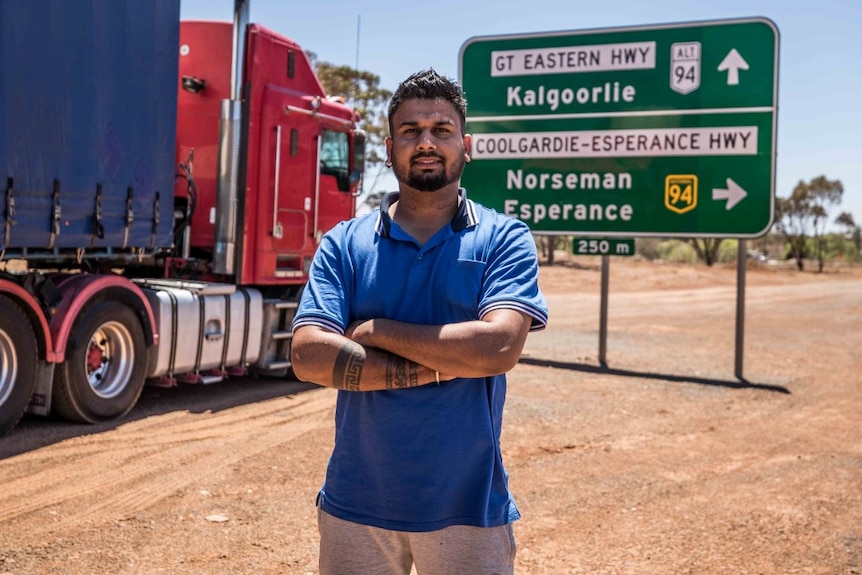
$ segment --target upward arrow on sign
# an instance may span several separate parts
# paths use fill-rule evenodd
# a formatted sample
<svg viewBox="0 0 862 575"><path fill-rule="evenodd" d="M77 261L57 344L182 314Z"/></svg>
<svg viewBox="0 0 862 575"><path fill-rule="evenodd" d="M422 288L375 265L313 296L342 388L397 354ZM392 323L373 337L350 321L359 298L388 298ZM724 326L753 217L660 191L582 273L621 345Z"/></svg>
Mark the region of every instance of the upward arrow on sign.
<svg viewBox="0 0 862 575"><path fill-rule="evenodd" d="M727 70L728 74L727 85L739 85L739 70L749 70L749 65L738 52L735 48L727 54L718 67L718 71L723 72Z"/></svg>

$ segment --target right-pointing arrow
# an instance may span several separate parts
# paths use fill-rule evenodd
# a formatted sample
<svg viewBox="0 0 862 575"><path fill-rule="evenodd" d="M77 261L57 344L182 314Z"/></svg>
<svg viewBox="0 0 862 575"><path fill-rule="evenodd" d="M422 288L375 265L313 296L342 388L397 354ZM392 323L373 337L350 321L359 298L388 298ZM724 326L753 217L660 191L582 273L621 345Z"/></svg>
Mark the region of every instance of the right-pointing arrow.
<svg viewBox="0 0 862 575"><path fill-rule="evenodd" d="M733 48L722 61L718 67L718 72L728 71L727 85L739 85L739 70L749 70L749 65L743 58L735 48Z"/></svg>
<svg viewBox="0 0 862 575"><path fill-rule="evenodd" d="M716 188L712 190L712 199L715 201L721 201L726 200L726 210L730 210L747 196L747 192L731 179L727 177L726 181L727 189Z"/></svg>

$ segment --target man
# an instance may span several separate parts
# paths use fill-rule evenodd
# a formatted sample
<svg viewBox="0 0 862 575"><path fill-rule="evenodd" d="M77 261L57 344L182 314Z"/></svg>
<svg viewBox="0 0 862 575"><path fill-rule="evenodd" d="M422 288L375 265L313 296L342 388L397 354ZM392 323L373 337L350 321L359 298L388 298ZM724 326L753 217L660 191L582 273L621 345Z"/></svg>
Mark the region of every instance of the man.
<svg viewBox="0 0 862 575"><path fill-rule="evenodd" d="M385 140L388 160L399 183L399 192L386 195L378 212L341 223L323 237L294 321L292 364L298 378L338 389L335 445L319 497L320 575L368 574L408 574L414 562L420 575L513 573L515 547L511 524L520 515L510 494L499 445L507 372L517 363L528 332L546 327L547 306L537 284L538 267L535 244L525 224L472 203L458 183L470 156L471 136L465 133L466 101L459 85L429 69L411 76L398 87L389 106L390 137Z"/></svg>

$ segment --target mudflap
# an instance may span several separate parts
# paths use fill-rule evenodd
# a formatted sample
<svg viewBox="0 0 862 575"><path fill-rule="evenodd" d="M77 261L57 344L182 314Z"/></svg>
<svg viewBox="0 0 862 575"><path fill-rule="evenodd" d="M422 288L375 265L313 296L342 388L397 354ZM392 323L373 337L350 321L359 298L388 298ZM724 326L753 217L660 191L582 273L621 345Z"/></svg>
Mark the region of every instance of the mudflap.
<svg viewBox="0 0 862 575"><path fill-rule="evenodd" d="M47 362L43 360L39 360L37 364L37 369L36 380L33 393L29 404L24 413L42 416L50 415L54 368L55 364Z"/></svg>

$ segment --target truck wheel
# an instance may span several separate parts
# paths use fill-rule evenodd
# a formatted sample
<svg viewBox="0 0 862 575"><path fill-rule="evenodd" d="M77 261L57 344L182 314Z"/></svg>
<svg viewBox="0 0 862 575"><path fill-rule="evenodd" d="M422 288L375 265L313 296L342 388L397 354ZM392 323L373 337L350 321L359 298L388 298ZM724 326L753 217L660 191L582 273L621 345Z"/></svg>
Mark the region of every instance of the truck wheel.
<svg viewBox="0 0 862 575"><path fill-rule="evenodd" d="M145 382L146 352L142 327L135 313L127 306L113 300L105 300L96 304L78 316L73 326L66 351L66 359L55 374L52 408L58 416L69 420L90 423L118 418L129 412L137 402Z"/></svg>
<svg viewBox="0 0 862 575"><path fill-rule="evenodd" d="M0 295L0 435L5 434L17 424L30 402L35 382L38 357L35 336L29 320L20 307L7 297Z"/></svg>

